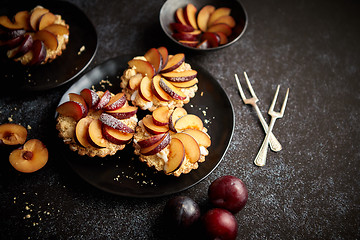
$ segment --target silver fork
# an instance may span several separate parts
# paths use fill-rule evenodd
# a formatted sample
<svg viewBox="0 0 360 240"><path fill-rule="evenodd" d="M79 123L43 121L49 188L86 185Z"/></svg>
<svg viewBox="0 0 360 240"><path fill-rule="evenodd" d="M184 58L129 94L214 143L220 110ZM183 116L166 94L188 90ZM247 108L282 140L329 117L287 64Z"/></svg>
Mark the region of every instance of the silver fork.
<svg viewBox="0 0 360 240"><path fill-rule="evenodd" d="M280 112L276 112L274 111L274 107L276 102L280 86L279 84L276 91L276 92L271 105L269 109L268 113L271 117L271 120L268 129L267 133L259 151L254 161L255 165L260 166L264 166L266 162L267 151L268 149L268 144L269 138L275 123L276 119L281 118L283 117L288 98L289 91L289 87L287 90Z"/></svg>
<svg viewBox="0 0 360 240"><path fill-rule="evenodd" d="M254 91L246 73L244 71L244 75L249 89L252 96L251 98L246 98L246 97L243 91L239 80L237 74L235 74L235 78L238 86L241 97L244 103L247 104L252 105L256 111L257 115L266 134L268 130L268 126L260 111L259 107L257 105L258 99ZM274 133L270 133L269 141L271 150L272 150L276 152L280 151L282 148L281 144L279 142L273 134Z"/></svg>

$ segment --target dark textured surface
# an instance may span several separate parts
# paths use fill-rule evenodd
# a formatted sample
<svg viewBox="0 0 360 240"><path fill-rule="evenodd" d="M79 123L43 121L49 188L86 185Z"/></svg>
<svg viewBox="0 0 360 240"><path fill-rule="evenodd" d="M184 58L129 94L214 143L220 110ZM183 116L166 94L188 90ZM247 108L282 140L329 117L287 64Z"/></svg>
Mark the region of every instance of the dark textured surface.
<svg viewBox="0 0 360 240"><path fill-rule="evenodd" d="M236 217L239 223L238 239L360 239L360 215L359 140L360 86L359 82L360 68L360 19L359 15L360 5L359 1L286 1L282 0L262 1L242 0L250 18L247 31L237 43L223 50L202 54L185 51L187 58L197 62L211 73L222 85L234 105L236 122L235 131L230 147L221 164L208 178L192 188L176 195L188 195L200 204L202 211L208 210L207 191L209 184L219 176L229 174L242 178L249 190L249 200L247 205ZM29 138L39 138L47 144L51 157L44 169L32 174L22 174L15 171L8 162L9 148L1 148L0 189L0 235L5 239L176 239L176 234L166 228L161 215L162 210L170 196L151 199L133 199L114 196L93 188L74 174L64 160L59 158L54 138L56 134L53 118L57 103L70 84L53 90L25 95L4 95L0 97L0 123L9 122L8 118L25 126L30 125ZM159 24L158 14L163 1L88 1L72 0L75 4L87 14L97 29L99 40L98 52L90 68L120 54L143 54L148 48L166 45L172 54L183 50L167 39ZM266 167L258 168L252 162L265 136L253 110L242 103L235 85L233 74L247 72L260 100L259 106L268 121L267 111L277 84L281 84L279 100L283 98L286 86L290 88L289 102L283 119L277 121L274 132L285 148L279 153L269 152Z"/></svg>

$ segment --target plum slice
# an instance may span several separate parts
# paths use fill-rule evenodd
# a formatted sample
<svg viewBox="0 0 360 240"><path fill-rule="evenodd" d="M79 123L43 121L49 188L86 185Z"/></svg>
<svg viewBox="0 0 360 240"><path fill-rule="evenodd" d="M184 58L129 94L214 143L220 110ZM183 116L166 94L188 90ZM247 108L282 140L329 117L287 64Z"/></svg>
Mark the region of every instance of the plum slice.
<svg viewBox="0 0 360 240"><path fill-rule="evenodd" d="M47 13L46 13L40 17L38 25L38 29L41 30L42 30L47 27L53 24L54 23L56 18L54 14L50 12L49 12Z"/></svg>
<svg viewBox="0 0 360 240"><path fill-rule="evenodd" d="M156 75L153 79L152 82L152 86L151 86L153 94L160 100L163 101L169 101L171 100L171 96L168 94L161 88L160 83L161 77L160 75Z"/></svg>
<svg viewBox="0 0 360 240"><path fill-rule="evenodd" d="M145 76L147 76L150 78L152 78L155 74L155 70L152 64L147 61L142 60L138 59L133 59L129 61L128 64L131 68L134 67L135 67L137 72L141 73Z"/></svg>
<svg viewBox="0 0 360 240"><path fill-rule="evenodd" d="M227 25L231 28L235 27L236 23L233 17L231 16L223 16L214 21L213 25L221 23L223 23Z"/></svg>
<svg viewBox="0 0 360 240"><path fill-rule="evenodd" d="M182 32L190 32L194 31L194 28L192 26L188 25L183 25L185 24L174 22L176 23L171 23L170 26L173 31Z"/></svg>
<svg viewBox="0 0 360 240"><path fill-rule="evenodd" d="M183 8L178 8L175 13L175 20L179 23L184 24L182 25L187 25L187 23L184 16L184 12Z"/></svg>
<svg viewBox="0 0 360 240"><path fill-rule="evenodd" d="M126 102L126 98L125 93L122 92L117 94L116 95L111 97L109 102L108 103L103 109L107 111L115 110L120 108L123 107Z"/></svg>
<svg viewBox="0 0 360 240"><path fill-rule="evenodd" d="M221 32L225 34L226 36L230 36L232 32L232 30L227 24L223 23L217 23L219 24L215 24L208 28L207 32L212 32L216 33L217 32Z"/></svg>
<svg viewBox="0 0 360 240"><path fill-rule="evenodd" d="M162 78L161 78L159 83L161 88L174 99L179 100L185 100L187 96L178 88L173 85L168 81Z"/></svg>
<svg viewBox="0 0 360 240"><path fill-rule="evenodd" d="M14 23L6 16L0 16L0 25L7 29L20 29L23 27L18 23Z"/></svg>
<svg viewBox="0 0 360 240"><path fill-rule="evenodd" d="M162 69L160 69L160 71L167 65L168 59L168 51L166 47L162 46L158 48L158 50L162 57L163 61L162 65Z"/></svg>
<svg viewBox="0 0 360 240"><path fill-rule="evenodd" d="M171 82L175 87L182 88L188 88L193 86L197 84L198 83L198 79L196 78L193 79L189 81L183 82Z"/></svg>
<svg viewBox="0 0 360 240"><path fill-rule="evenodd" d="M184 17L187 23L193 27L194 29L198 29L196 17L197 9L193 4L189 3L190 4L187 4L184 10Z"/></svg>
<svg viewBox="0 0 360 240"><path fill-rule="evenodd" d="M34 172L44 167L48 160L48 151L45 145L39 140L35 139L31 139L24 144L22 148L13 150L9 157L10 164L17 170L21 172L28 173Z"/></svg>
<svg viewBox="0 0 360 240"><path fill-rule="evenodd" d="M153 135L164 133L168 131L170 129L166 126L159 126L155 124L151 115L146 115L142 120L143 124L145 128L150 134L155 134Z"/></svg>
<svg viewBox="0 0 360 240"><path fill-rule="evenodd" d="M139 93L141 97L142 98L146 101L150 102L151 101L153 96L152 89L151 84L152 86L152 80L150 78L146 77L144 77L141 82L140 85L139 89Z"/></svg>
<svg viewBox="0 0 360 240"><path fill-rule="evenodd" d="M196 47L198 45L199 41L197 40L193 41L185 40L179 40L180 43L187 46L192 47Z"/></svg>
<svg viewBox="0 0 360 240"><path fill-rule="evenodd" d="M180 168L185 158L185 149L183 144L179 139L173 138L175 139L171 139L171 141L169 145L169 153L168 160L165 165L164 168L164 172L167 174L174 172Z"/></svg>
<svg viewBox="0 0 360 240"><path fill-rule="evenodd" d="M172 134L172 139L176 138L177 139L178 139L183 143L185 150L186 155L191 163L196 163L200 158L200 149L198 144L195 139L191 136L185 133L177 133L173 135Z"/></svg>
<svg viewBox="0 0 360 240"><path fill-rule="evenodd" d="M188 134L191 136L195 139L200 146L209 147L211 144L211 140L208 134L202 131L195 129L186 129L186 130L182 132Z"/></svg>
<svg viewBox="0 0 360 240"><path fill-rule="evenodd" d="M144 55L144 56L148 62L150 62L153 66L155 70L155 74L157 74L162 68L163 61L162 56L159 51L155 48L150 48Z"/></svg>
<svg viewBox="0 0 360 240"><path fill-rule="evenodd" d="M174 126L175 126L176 121L180 118L186 115L187 115L187 111L183 108L182 107L179 107L175 108L173 112L171 114L169 120L169 126L170 130L174 131L172 132L177 132L177 131Z"/></svg>
<svg viewBox="0 0 360 240"><path fill-rule="evenodd" d="M207 26L209 27L213 25L214 22L218 19L223 16L227 16L230 15L231 11L231 9L226 7L220 7L222 8L217 8L211 15L208 21L208 22Z"/></svg>
<svg viewBox="0 0 360 240"><path fill-rule="evenodd" d="M21 43L17 47L13 49L8 52L8 57L11 58L17 58L22 56L31 50L31 49L33 45L33 37L32 39L31 35L26 35L23 39Z"/></svg>
<svg viewBox="0 0 360 240"><path fill-rule="evenodd" d="M211 5L207 5L203 7L202 7L197 16L197 22L199 29L203 31L204 32L206 32L207 28L207 24L211 14L215 11L215 7Z"/></svg>
<svg viewBox="0 0 360 240"><path fill-rule="evenodd" d="M100 100L100 99L96 92L90 89L84 88L80 93L80 94L84 99L86 102L88 107L91 108L95 107L98 103Z"/></svg>
<svg viewBox="0 0 360 240"><path fill-rule="evenodd" d="M57 107L56 111L60 114L66 116L71 117L76 121L80 120L85 114L86 112L85 106L84 106L80 103L73 101L69 101L65 102Z"/></svg>
<svg viewBox="0 0 360 240"><path fill-rule="evenodd" d="M172 71L178 68L185 60L185 55L182 53L180 53L175 55L169 59L166 65L161 71L161 73L171 72Z"/></svg>
<svg viewBox="0 0 360 240"><path fill-rule="evenodd" d="M171 72L163 73L162 76L166 79L173 82L182 82L189 81L197 77L197 71L195 70L185 70L187 71L177 72Z"/></svg>
<svg viewBox="0 0 360 240"><path fill-rule="evenodd" d="M103 123L115 129L119 130L123 132L130 133L134 133L134 130L128 126L119 119L118 119L111 115L107 113L102 113L100 116L99 120Z"/></svg>
<svg viewBox="0 0 360 240"><path fill-rule="evenodd" d="M30 20L30 13L27 11L19 11L19 13L18 11L14 17L15 21L15 22L21 26L24 30L29 31L33 29L31 29Z"/></svg>
<svg viewBox="0 0 360 240"><path fill-rule="evenodd" d="M90 124L88 129L89 133L89 136L92 144L94 144L94 146L100 148L107 147L109 143L107 139L105 139L102 130L102 122L98 119L94 119Z"/></svg>
<svg viewBox="0 0 360 240"><path fill-rule="evenodd" d="M33 30L36 31L38 30L39 21L43 15L49 12L49 10L45 8L37 8L31 13L30 18L30 24Z"/></svg>
<svg viewBox="0 0 360 240"><path fill-rule="evenodd" d="M111 92L108 90L106 90L102 97L100 99L98 103L95 108L95 110L99 110L104 108L110 101L111 97Z"/></svg>
<svg viewBox="0 0 360 240"><path fill-rule="evenodd" d="M81 145L86 148L89 147L93 146L92 145L89 138L89 127L93 119L89 117L84 117L86 118L82 118L76 125L76 126L75 130L76 138Z"/></svg>
<svg viewBox="0 0 360 240"><path fill-rule="evenodd" d="M175 128L177 132L181 132L187 129L193 129L202 130L203 128L203 124L201 119L197 116L193 114L188 114L178 119L175 124Z"/></svg>
<svg viewBox="0 0 360 240"><path fill-rule="evenodd" d="M133 133L128 133L120 131L103 124L102 127L103 134L106 139L111 142L115 144L120 145L128 143L132 138L133 137Z"/></svg>
<svg viewBox="0 0 360 240"><path fill-rule="evenodd" d="M167 133L163 133L159 134L153 135L145 139L138 141L137 143L141 148L145 148L153 145L160 141L164 136Z"/></svg>
<svg viewBox="0 0 360 240"><path fill-rule="evenodd" d="M132 90L136 90L139 86L143 78L143 75L140 73L138 73L136 74L130 78L129 82L128 83L128 88Z"/></svg>
<svg viewBox="0 0 360 240"><path fill-rule="evenodd" d="M142 148L140 151L140 153L146 156L151 155L153 155L161 151L169 145L171 138L170 139L170 135L167 131L167 133L165 133L163 137L156 143L155 144L145 148Z"/></svg>
<svg viewBox="0 0 360 240"><path fill-rule="evenodd" d="M117 118L118 119L125 119L129 118L133 116L137 113L138 108L133 106L126 106L115 110L109 111L107 111L105 112Z"/></svg>
<svg viewBox="0 0 360 240"><path fill-rule="evenodd" d="M44 42L44 43L48 48L52 50L56 50L58 46L58 44L57 37L52 33L46 30L40 30L34 34L34 39L38 39Z"/></svg>
<svg viewBox="0 0 360 240"><path fill-rule="evenodd" d="M24 144L26 140L27 136L27 132L26 128L20 125L12 123L6 123L0 125L0 143L7 145L13 145Z"/></svg>
<svg viewBox="0 0 360 240"><path fill-rule="evenodd" d="M29 65L38 65L40 64L46 59L47 53L45 46L43 42L39 40L35 40L33 43L32 50L33 56L30 62L29 61ZM86 106L85 104L84 106Z"/></svg>
<svg viewBox="0 0 360 240"><path fill-rule="evenodd" d="M159 107L153 111L152 116L154 124L160 126L164 126L169 124L170 112L169 108L165 106L161 106L163 107Z"/></svg>
<svg viewBox="0 0 360 240"><path fill-rule="evenodd" d="M66 26L58 24L53 24L51 25L50 25L44 28L44 30L46 30L54 34L55 35L69 35L69 30Z"/></svg>

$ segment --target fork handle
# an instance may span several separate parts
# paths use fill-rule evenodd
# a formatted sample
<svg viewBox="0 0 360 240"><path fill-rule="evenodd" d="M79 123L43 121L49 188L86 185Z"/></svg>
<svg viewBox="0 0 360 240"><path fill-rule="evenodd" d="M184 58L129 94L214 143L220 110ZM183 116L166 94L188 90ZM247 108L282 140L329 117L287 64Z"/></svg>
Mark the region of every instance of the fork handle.
<svg viewBox="0 0 360 240"><path fill-rule="evenodd" d="M254 161L255 165L260 166L264 166L266 162L267 153L269 144L269 141L270 135L276 120L276 117L272 117L264 140L258 153Z"/></svg>
<svg viewBox="0 0 360 240"><path fill-rule="evenodd" d="M270 132L269 141L270 147L272 151L277 152L283 149L280 143L272 132ZM258 117L265 132L266 134L268 131L268 126L260 111L259 107L255 104L254 103L254 107L258 116Z"/></svg>

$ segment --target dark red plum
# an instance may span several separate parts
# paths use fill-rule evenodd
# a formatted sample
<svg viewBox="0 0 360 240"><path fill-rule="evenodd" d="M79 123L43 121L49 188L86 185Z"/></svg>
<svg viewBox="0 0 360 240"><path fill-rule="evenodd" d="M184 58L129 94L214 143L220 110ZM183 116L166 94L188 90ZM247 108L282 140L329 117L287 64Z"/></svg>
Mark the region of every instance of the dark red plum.
<svg viewBox="0 0 360 240"><path fill-rule="evenodd" d="M203 226L208 239L215 240L235 240L237 235L238 229L238 224L233 214L228 211L224 209L218 208L214 208L205 213L202 219Z"/></svg>
<svg viewBox="0 0 360 240"><path fill-rule="evenodd" d="M248 191L244 183L240 179L233 176L224 176L217 179L209 185L208 193L210 201L214 206L226 209L233 213L237 213L246 205L248 198Z"/></svg>
<svg viewBox="0 0 360 240"><path fill-rule="evenodd" d="M182 229L187 229L194 225L199 219L201 214L200 209L198 205L195 201L190 198L186 196L178 196L169 200L166 205L164 209L164 214L168 223L174 227L179 227Z"/></svg>

